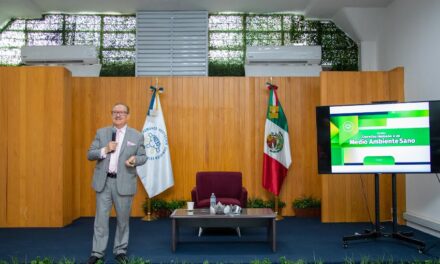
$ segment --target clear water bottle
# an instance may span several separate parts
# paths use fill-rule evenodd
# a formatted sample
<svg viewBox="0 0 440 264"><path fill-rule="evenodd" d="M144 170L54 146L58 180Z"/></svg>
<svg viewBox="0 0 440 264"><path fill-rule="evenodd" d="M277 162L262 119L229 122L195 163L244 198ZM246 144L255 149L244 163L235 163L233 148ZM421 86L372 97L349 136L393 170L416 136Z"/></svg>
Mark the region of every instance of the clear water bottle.
<svg viewBox="0 0 440 264"><path fill-rule="evenodd" d="M210 207L211 207L215 208L216 202L216 195L215 197L214 193L212 193L210 199Z"/></svg>

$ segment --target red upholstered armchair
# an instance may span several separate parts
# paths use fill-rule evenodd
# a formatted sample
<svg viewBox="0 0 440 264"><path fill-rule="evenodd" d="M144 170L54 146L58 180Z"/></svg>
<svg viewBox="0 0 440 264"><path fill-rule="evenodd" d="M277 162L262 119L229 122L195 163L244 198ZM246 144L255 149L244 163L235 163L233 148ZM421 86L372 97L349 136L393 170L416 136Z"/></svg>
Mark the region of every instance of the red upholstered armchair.
<svg viewBox="0 0 440 264"><path fill-rule="evenodd" d="M243 208L245 208L247 204L247 190L242 185L242 176L241 172L198 172L196 175L196 187L194 187L191 193L195 208L205 208L210 206L210 197L213 192L215 194L217 203L220 202L227 205L238 205Z"/></svg>

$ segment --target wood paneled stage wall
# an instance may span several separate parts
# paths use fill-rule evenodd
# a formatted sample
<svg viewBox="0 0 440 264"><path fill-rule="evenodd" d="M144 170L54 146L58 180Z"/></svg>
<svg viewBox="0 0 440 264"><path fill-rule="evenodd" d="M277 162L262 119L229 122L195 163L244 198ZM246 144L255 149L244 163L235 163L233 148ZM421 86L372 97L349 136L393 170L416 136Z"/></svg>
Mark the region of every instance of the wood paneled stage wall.
<svg viewBox="0 0 440 264"><path fill-rule="evenodd" d="M382 101L404 101L403 88L403 68L397 68L388 72L322 72L321 77L321 105L361 104ZM333 175L322 175L322 222L339 222L368 221L373 222L375 218L374 195L374 179L373 175L360 175L337 174ZM382 220L392 220L391 209L391 175L380 175L380 215ZM398 207L398 222L403 223L403 213L406 207L405 198L405 183L403 175L398 175L397 179Z"/></svg>
<svg viewBox="0 0 440 264"><path fill-rule="evenodd" d="M267 109L268 91L265 86L267 78L245 78L170 77L158 79L159 86L165 87L165 91L160 97L167 126L171 156L175 178L175 186L159 196L168 199L190 199L190 191L195 185L195 175L197 171L214 170L239 171L243 173L243 182L251 197L259 197L268 199L272 196L261 187L265 116ZM151 78L74 78L73 83L74 144L75 148L74 159L74 175L82 175L75 189L81 189L79 215L94 216L94 193L89 186L94 163L85 160L85 155L97 128L108 125L111 120L110 111L113 104L119 101L127 102L131 107L130 124L138 130L142 129L151 96L150 85L156 81ZM282 190L281 198L289 203L294 198L308 193L320 197L320 178L317 174L315 148L315 127L314 109L319 101L319 78L276 78L272 81L279 86L279 95L289 121L294 165L290 171ZM144 200L145 193L140 185L133 207L133 215L142 216L141 204ZM291 208L286 208L286 214L292 214Z"/></svg>
<svg viewBox="0 0 440 264"><path fill-rule="evenodd" d="M16 67L0 67L0 121L2 125L0 140L0 226L62 226L81 216L93 216L95 209L95 194L91 187L91 181L94 163L86 159L87 150L98 128L111 124L110 110L115 102L126 102L131 108L129 124L138 130L142 128L151 95L149 87L156 82L156 78L136 77L75 78L62 68ZM257 77L160 77L157 83L166 90L160 97L167 127L175 181L175 186L158 196L167 199L190 199L190 192L195 184L195 172L220 170L239 171L243 173L243 182L249 193L249 197L268 199L273 197L261 187L264 125L268 98L268 92L265 85L269 78ZM367 103L372 101L403 99L403 69L388 72L323 72L321 77L276 77L272 82L279 86L278 93L288 120L293 162L279 197L288 204L282 214L292 216L291 202L301 195L312 195L323 198L323 221L329 222L348 221L365 221L369 219L358 176L342 175L317 175L315 107L321 104ZM143 216L142 204L147 194L139 183L132 210L132 216ZM370 177L366 174L364 191L371 212L374 192ZM389 219L391 198L384 194L381 205L383 219ZM399 181L399 203L404 211L404 182ZM383 178L382 189L390 188L390 181Z"/></svg>
<svg viewBox="0 0 440 264"><path fill-rule="evenodd" d="M69 223L79 215L73 215L73 193L79 191L72 187L73 178L72 157L72 118L71 76L69 72L63 68L35 67L0 67L0 100L1 104L0 123L0 226L15 226L19 227L38 226L63 226Z"/></svg>

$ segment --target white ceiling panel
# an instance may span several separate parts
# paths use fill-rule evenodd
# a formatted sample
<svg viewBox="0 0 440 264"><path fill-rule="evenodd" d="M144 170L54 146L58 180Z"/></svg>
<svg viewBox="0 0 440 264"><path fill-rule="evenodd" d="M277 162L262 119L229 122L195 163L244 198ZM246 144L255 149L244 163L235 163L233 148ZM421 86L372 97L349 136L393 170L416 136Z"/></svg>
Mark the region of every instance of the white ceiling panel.
<svg viewBox="0 0 440 264"><path fill-rule="evenodd" d="M27 18L33 17L38 19L43 13L54 12L62 12L71 13L86 12L134 14L138 11L175 11L202 10L210 12L224 12L228 11L243 12L265 13L270 12L295 12L306 15L309 18L314 18L329 19L342 8L347 7L387 7L393 0L0 0L0 26L12 17Z"/></svg>

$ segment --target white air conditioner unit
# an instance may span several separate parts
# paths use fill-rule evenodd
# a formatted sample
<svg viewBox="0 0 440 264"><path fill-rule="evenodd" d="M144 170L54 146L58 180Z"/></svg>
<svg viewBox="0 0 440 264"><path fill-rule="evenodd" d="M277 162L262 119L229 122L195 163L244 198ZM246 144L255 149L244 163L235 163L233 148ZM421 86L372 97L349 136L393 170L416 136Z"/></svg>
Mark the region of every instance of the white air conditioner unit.
<svg viewBox="0 0 440 264"><path fill-rule="evenodd" d="M54 64L58 65L77 64L95 64L99 63L97 52L96 48L92 46L25 46L21 48L21 58L23 63L27 65L47 65Z"/></svg>
<svg viewBox="0 0 440 264"><path fill-rule="evenodd" d="M321 46L248 46L246 53L246 64L320 64L321 60Z"/></svg>
<svg viewBox="0 0 440 264"><path fill-rule="evenodd" d="M321 46L248 46L246 51L245 74L247 76L319 76L322 69L320 64L321 60Z"/></svg>
<svg viewBox="0 0 440 264"><path fill-rule="evenodd" d="M95 77L100 75L101 65L99 61L96 48L93 46L25 46L21 48L21 56L22 62L26 65L63 66L69 70L72 74L72 76L81 77Z"/></svg>

